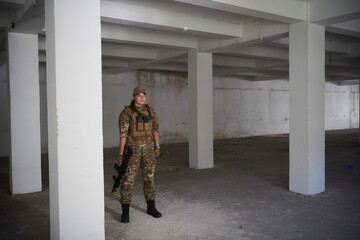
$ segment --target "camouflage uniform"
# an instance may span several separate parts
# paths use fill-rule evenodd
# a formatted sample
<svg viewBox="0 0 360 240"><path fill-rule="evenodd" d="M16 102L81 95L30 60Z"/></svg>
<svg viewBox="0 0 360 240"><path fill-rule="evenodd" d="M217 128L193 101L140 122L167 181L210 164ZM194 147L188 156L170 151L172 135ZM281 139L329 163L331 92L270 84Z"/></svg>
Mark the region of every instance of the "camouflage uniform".
<svg viewBox="0 0 360 240"><path fill-rule="evenodd" d="M136 122L137 112L133 110L131 106L126 106L119 116L119 123L120 137L127 137L126 146L132 147L133 154L128 164L127 170L122 179L121 186L121 197L120 202L123 204L130 204L132 195L133 188L137 170L140 167L142 171L143 181L143 189L145 198L147 201L156 199L155 198L154 175L156 162L154 154L154 145L153 132L159 132L159 121L154 109L146 105L140 106L142 107L137 108L143 115L151 117L148 126L142 130L138 131L137 123Z"/></svg>

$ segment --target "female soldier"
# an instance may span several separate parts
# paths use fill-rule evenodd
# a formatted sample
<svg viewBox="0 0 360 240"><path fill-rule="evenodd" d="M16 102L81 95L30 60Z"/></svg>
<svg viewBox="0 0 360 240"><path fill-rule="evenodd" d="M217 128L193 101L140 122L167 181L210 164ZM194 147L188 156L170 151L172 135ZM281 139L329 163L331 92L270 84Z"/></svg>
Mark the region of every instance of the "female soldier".
<svg viewBox="0 0 360 240"><path fill-rule="evenodd" d="M125 107L123 111L120 113L119 120L120 139L118 157L118 161L121 166L126 149L131 148L133 153L128 163L127 169L122 179L121 186L121 195L120 202L122 206L122 211L121 222L125 223L129 221L129 207L131 200L134 183L138 167L140 166L143 178L143 189L145 198L147 202L147 213L155 218L159 218L163 215L155 209L155 200L154 177L156 158L160 153L159 121L154 109L145 104L146 100L146 92L144 88L139 86L133 89L133 99L131 105Z"/></svg>

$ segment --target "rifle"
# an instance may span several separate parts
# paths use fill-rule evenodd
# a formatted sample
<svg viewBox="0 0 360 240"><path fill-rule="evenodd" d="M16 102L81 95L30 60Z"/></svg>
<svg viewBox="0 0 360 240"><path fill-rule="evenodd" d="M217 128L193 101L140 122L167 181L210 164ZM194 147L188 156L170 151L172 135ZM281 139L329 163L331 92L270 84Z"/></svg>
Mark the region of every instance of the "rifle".
<svg viewBox="0 0 360 240"><path fill-rule="evenodd" d="M116 189L120 186L120 182L123 176L126 171L128 163L133 153L133 151L131 147L127 147L127 150L122 163L120 167L116 162L114 166L114 167L117 171L118 172L118 176L116 178L114 174L113 176L114 182L113 186L112 191L111 193L116 192Z"/></svg>

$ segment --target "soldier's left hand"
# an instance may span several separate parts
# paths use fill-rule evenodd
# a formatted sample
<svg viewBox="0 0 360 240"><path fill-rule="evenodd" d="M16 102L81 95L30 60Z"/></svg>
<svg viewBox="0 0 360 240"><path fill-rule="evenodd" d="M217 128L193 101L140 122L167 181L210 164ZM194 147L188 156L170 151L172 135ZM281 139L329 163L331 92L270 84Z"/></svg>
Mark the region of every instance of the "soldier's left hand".
<svg viewBox="0 0 360 240"><path fill-rule="evenodd" d="M117 158L118 163L121 167L123 160L123 156L122 155L118 155Z"/></svg>
<svg viewBox="0 0 360 240"><path fill-rule="evenodd" d="M160 154L160 148L155 148L154 151L154 155L156 159Z"/></svg>

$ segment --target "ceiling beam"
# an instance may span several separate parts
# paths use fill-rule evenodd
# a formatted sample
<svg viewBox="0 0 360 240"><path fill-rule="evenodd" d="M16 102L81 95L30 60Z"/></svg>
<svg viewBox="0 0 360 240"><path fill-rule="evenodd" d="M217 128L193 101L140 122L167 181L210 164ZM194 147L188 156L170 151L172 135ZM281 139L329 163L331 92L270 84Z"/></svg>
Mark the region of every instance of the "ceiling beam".
<svg viewBox="0 0 360 240"><path fill-rule="evenodd" d="M288 49L284 48L275 47L262 45L254 45L250 46L241 48L221 52L225 54L244 57L249 57L258 59L279 60L283 60L287 61L289 58L289 53Z"/></svg>
<svg viewBox="0 0 360 240"><path fill-rule="evenodd" d="M15 8L17 9L23 7L25 4L25 0L1 0L0 3L0 7L3 8Z"/></svg>
<svg viewBox="0 0 360 240"><path fill-rule="evenodd" d="M129 43L133 44L146 46L165 47L173 48L186 49L195 48L197 41L194 37L190 36L186 36L183 34L175 34L177 33L170 34L167 32L140 28L118 25L119 24L102 23L101 29L102 35L102 40L105 41L119 43Z"/></svg>
<svg viewBox="0 0 360 240"><path fill-rule="evenodd" d="M102 64L108 70L105 72L112 73L118 73L131 71L150 66L167 62L180 57L185 56L188 50L170 50L149 48L138 46L130 46L121 44L117 44L106 42L102 42L102 57L103 55ZM45 43L46 39L44 35L39 35L38 42L39 49L40 55L46 51Z"/></svg>
<svg viewBox="0 0 360 240"><path fill-rule="evenodd" d="M329 81L333 82L336 81L355 81L356 84L356 81L359 82L359 76L342 76L338 75L340 76L326 76L326 80Z"/></svg>
<svg viewBox="0 0 360 240"><path fill-rule="evenodd" d="M217 55L213 55L213 65L216 66L221 67L219 66L230 67L238 67L251 68L255 68L256 66L256 60L254 59L237 57L224 55L220 55L216 54Z"/></svg>
<svg viewBox="0 0 360 240"><path fill-rule="evenodd" d="M273 68L286 67L288 67L288 63L271 61L266 61L260 60L248 59L251 61L249 62L254 61L254 62L253 66L248 66L244 65L235 67L228 68L230 67L218 67L216 73L217 76L223 76L231 74L240 74L246 72L253 72L260 71ZM276 71L278 70L273 70Z"/></svg>
<svg viewBox="0 0 360 240"><path fill-rule="evenodd" d="M281 68L281 67L288 69L288 61L284 62L285 61L274 61L272 60L270 61L251 58L233 56L220 54L213 54L213 64L214 68L219 68L217 69L225 68L232 71L233 72L237 72L241 70L258 69L262 69ZM187 64L187 58L178 58L174 60L173 61L173 62L185 64Z"/></svg>
<svg viewBox="0 0 360 240"><path fill-rule="evenodd" d="M254 77L252 81L267 81L282 80L288 80L288 78L286 77L274 77L270 76L266 77L261 77L262 76L258 77Z"/></svg>
<svg viewBox="0 0 360 240"><path fill-rule="evenodd" d="M222 76L226 76L238 74L238 73L243 72L251 71L252 70L251 68L241 67L213 67L213 75L216 76L220 77Z"/></svg>
<svg viewBox="0 0 360 240"><path fill-rule="evenodd" d="M338 80L326 79L327 81L340 86L356 85L359 85L359 79L342 80Z"/></svg>
<svg viewBox="0 0 360 240"><path fill-rule="evenodd" d="M358 18L353 20L344 22L331 25L332 27L339 28L350 31L356 32L360 32L360 18Z"/></svg>
<svg viewBox="0 0 360 240"><path fill-rule="evenodd" d="M360 74L357 68L355 71L346 72L330 73L326 72L326 76L333 77L344 77L350 79L358 79L360 76Z"/></svg>
<svg viewBox="0 0 360 240"><path fill-rule="evenodd" d="M310 22L327 26L328 25L344 22L356 19L360 17L360 0L318 0L309 2L309 18Z"/></svg>
<svg viewBox="0 0 360 240"><path fill-rule="evenodd" d="M103 22L115 23L159 30L172 31L193 34L198 34L207 36L220 37L222 38L227 37L239 37L240 33L240 25L197 16L190 15L185 13L179 13L146 6L136 5L136 2L132 3L117 2L111 1L101 1L101 18Z"/></svg>
<svg viewBox="0 0 360 240"><path fill-rule="evenodd" d="M351 37L360 38L360 31L354 31L337 27L330 26L326 26L326 32L334 33L339 34L345 36Z"/></svg>
<svg viewBox="0 0 360 240"><path fill-rule="evenodd" d="M260 21L255 21L244 24L242 24L241 33L241 37L237 38L227 39L200 39L198 45L198 50L201 52L211 52L215 53L236 48L257 44L263 43L269 41L286 37L288 37L289 29L288 24L282 24L271 22L259 20Z"/></svg>
<svg viewBox="0 0 360 240"><path fill-rule="evenodd" d="M325 49L326 53L343 54L345 54L349 52L349 49L348 44L342 43L337 41L325 39ZM266 45L279 47L288 48L289 46L289 38L282 38L284 39L279 39L266 43Z"/></svg>
<svg viewBox="0 0 360 240"><path fill-rule="evenodd" d="M288 69L289 65L289 61L272 61L256 60L256 67L254 67L258 70L271 69Z"/></svg>
<svg viewBox="0 0 360 240"><path fill-rule="evenodd" d="M142 59L153 60L157 59L157 49L153 48L138 46L133 46L108 42L102 42L102 56L107 57L119 58L130 59ZM38 45L39 51L46 51L46 40L45 35L38 35Z"/></svg>
<svg viewBox="0 0 360 240"><path fill-rule="evenodd" d="M129 62L129 66L127 68L121 69L117 72L119 73L123 72L127 72L136 70L152 66L155 66L160 64L169 62L178 58L181 58L187 55L187 51L165 50L159 50L157 54L157 59L153 60L144 61L138 62Z"/></svg>
<svg viewBox="0 0 360 240"><path fill-rule="evenodd" d="M300 21L305 21L307 17L307 3L300 1L278 0L212 0L172 0L175 1L200 6L223 11L255 17L259 18L264 19L286 23L294 23Z"/></svg>
<svg viewBox="0 0 360 240"><path fill-rule="evenodd" d="M349 73L354 72L351 74L355 74L354 73L359 75L358 67L354 66L346 66L348 67L342 66L326 66L325 71L328 74L334 74L345 73Z"/></svg>
<svg viewBox="0 0 360 240"><path fill-rule="evenodd" d="M255 68L258 63L259 60L257 60L249 58L244 58L225 55L214 54L213 57L213 63L214 75L219 74L217 75L223 74L223 73L228 71L237 72L241 70L247 70ZM178 58L172 61L177 64L182 64L186 66L188 62L187 58Z"/></svg>
<svg viewBox="0 0 360 240"><path fill-rule="evenodd" d="M115 67L120 68L118 67L125 68L129 67L129 61L127 60L119 59L107 58L103 57L102 60L102 66L105 67Z"/></svg>
<svg viewBox="0 0 360 240"><path fill-rule="evenodd" d="M268 70L264 69L266 70L259 70L258 72L263 74L266 75L271 76L277 78L285 79L289 79L289 72L287 71L272 70Z"/></svg>
<svg viewBox="0 0 360 240"><path fill-rule="evenodd" d="M157 53L156 49L146 47L134 46L129 46L121 44L110 43L106 42L102 42L102 56L109 57L123 58L142 59L152 60L157 58Z"/></svg>
<svg viewBox="0 0 360 240"><path fill-rule="evenodd" d="M248 69L255 68L259 60L252 59L250 58L246 58L231 56L220 54L213 54L213 65L214 67L237 68L244 68ZM179 58L174 60L174 62L178 63L187 64L187 58Z"/></svg>
<svg viewBox="0 0 360 240"><path fill-rule="evenodd" d="M33 34L38 34L45 26L45 5L44 0L35 0L37 1L29 0L25 0L25 4L22 8L18 10L11 31L14 32Z"/></svg>
<svg viewBox="0 0 360 240"><path fill-rule="evenodd" d="M140 70L145 70L162 71L166 71L183 72L187 72L188 70L187 65L185 64L180 64L172 62L168 62L170 63L167 63L159 65L153 65L149 66L139 69Z"/></svg>

